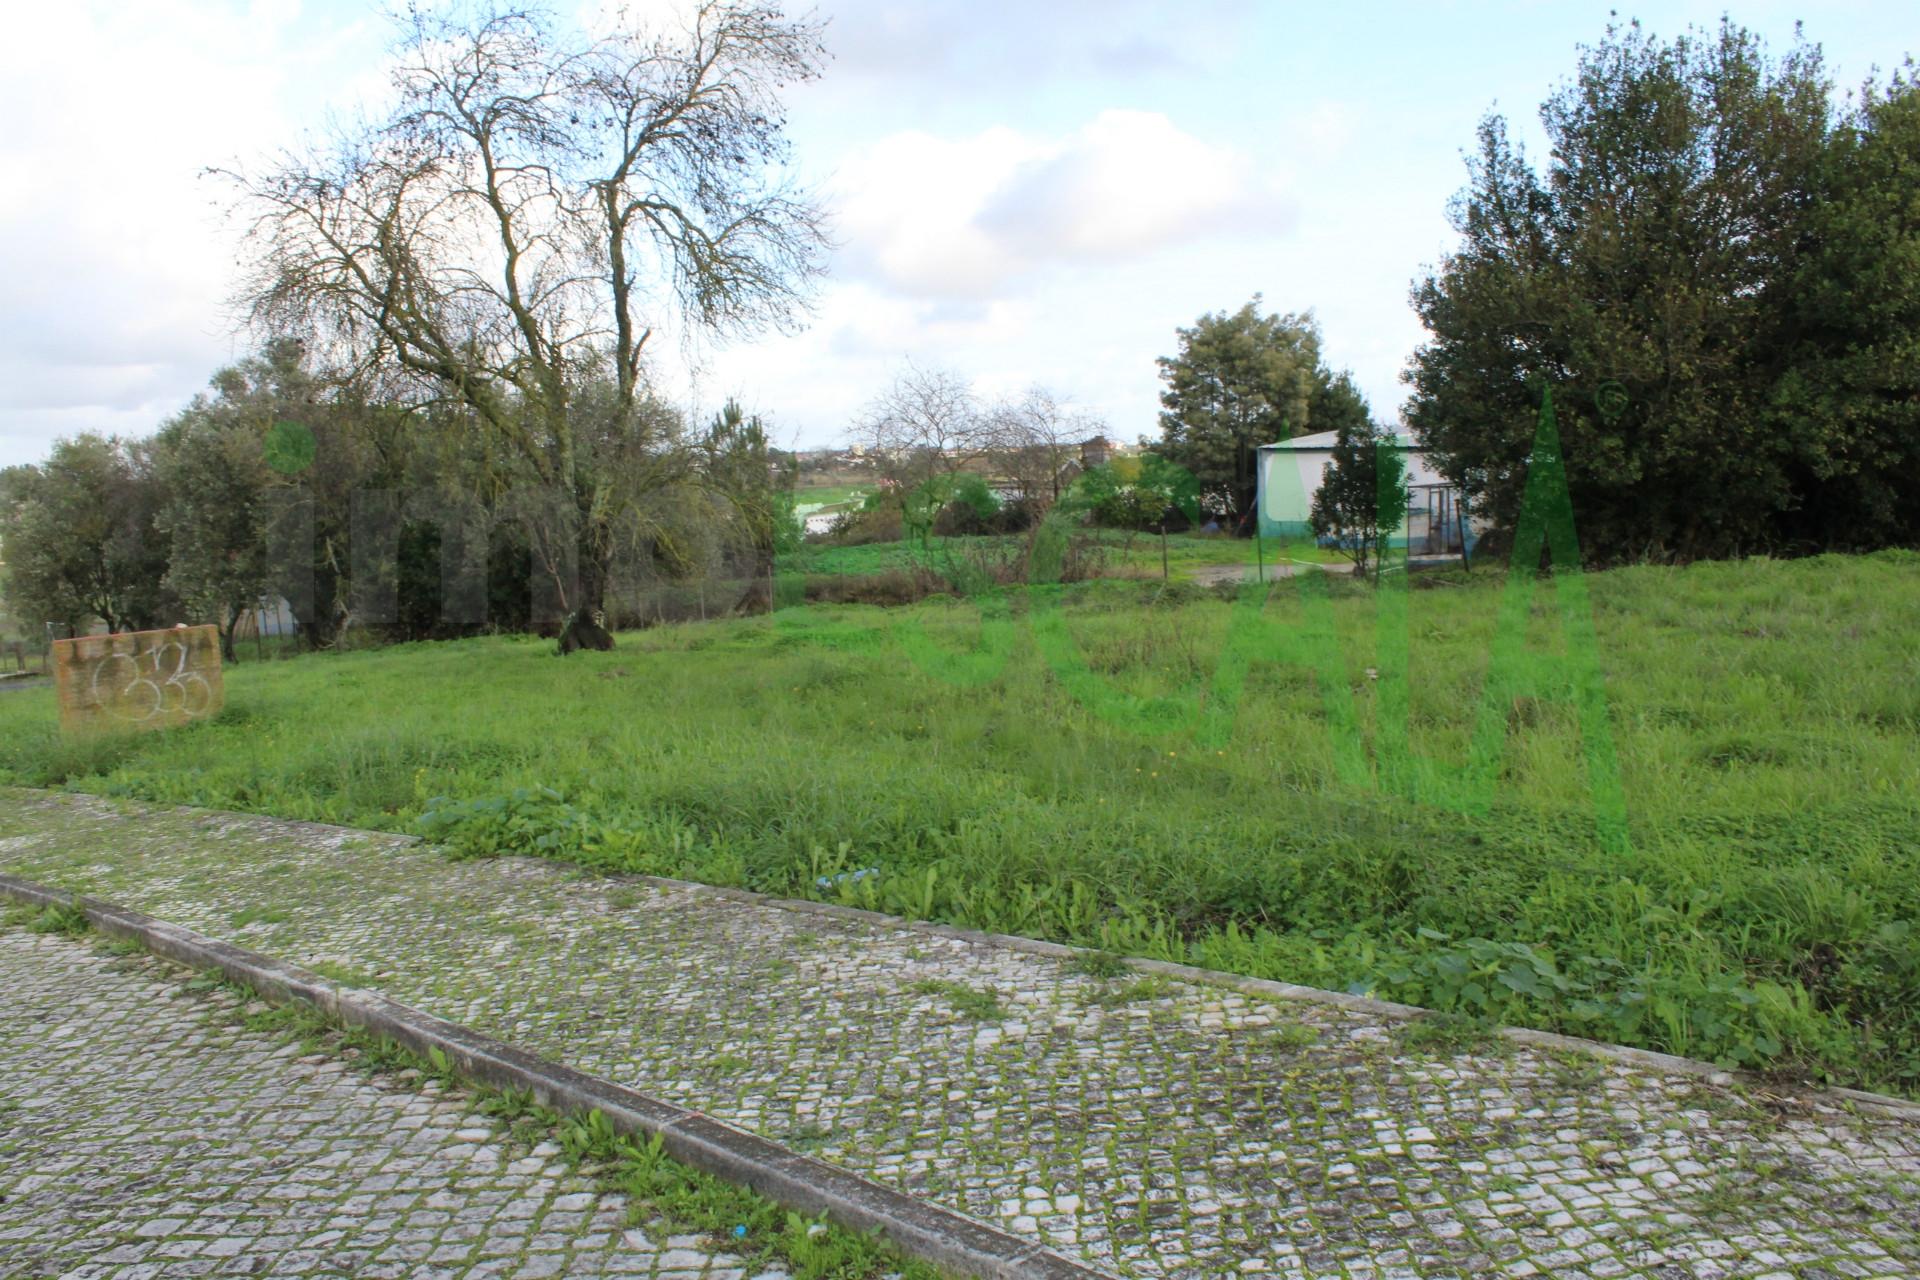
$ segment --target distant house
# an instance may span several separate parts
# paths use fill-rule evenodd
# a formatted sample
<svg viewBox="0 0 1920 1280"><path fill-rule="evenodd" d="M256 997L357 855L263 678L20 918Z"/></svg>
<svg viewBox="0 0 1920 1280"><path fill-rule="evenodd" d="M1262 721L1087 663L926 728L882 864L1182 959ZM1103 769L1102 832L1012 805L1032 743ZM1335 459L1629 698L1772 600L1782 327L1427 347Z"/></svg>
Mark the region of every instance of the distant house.
<svg viewBox="0 0 1920 1280"><path fill-rule="evenodd" d="M1258 447L1257 508L1262 533L1273 538L1297 539L1311 536L1308 519L1314 497L1331 462L1337 434L1331 430ZM1471 550L1480 532L1460 492L1431 466L1412 434L1395 433L1391 439L1406 461L1411 498L1407 520L1391 541L1393 546L1406 546L1411 555L1452 555Z"/></svg>
<svg viewBox="0 0 1920 1280"><path fill-rule="evenodd" d="M1060 464L1055 474L1055 483L1061 490L1071 485L1084 472L1106 465L1113 460L1118 451L1104 435L1097 435L1081 443L1078 458L1069 458Z"/></svg>

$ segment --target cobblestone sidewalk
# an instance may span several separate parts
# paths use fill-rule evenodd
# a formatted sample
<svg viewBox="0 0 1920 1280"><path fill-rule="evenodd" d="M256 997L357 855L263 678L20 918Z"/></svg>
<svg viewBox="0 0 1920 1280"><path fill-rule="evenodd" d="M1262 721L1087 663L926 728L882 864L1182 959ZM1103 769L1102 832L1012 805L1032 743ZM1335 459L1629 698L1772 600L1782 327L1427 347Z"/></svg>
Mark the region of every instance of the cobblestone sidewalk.
<svg viewBox="0 0 1920 1280"><path fill-rule="evenodd" d="M820 917L696 890L582 876L560 865L518 860L460 863L389 837L189 811L127 810L86 798L0 791L0 867L48 883L86 891L351 981L600 1075L671 1099L1050 1244L1121 1275L1384 1277L1912 1277L1920 1274L1920 1124L1807 1097L1754 1095L1628 1066L1510 1046L1415 1046L1365 1015L1321 1005L1265 1003L1225 989L1123 975L1099 978L1046 958L898 927Z"/></svg>
<svg viewBox="0 0 1920 1280"><path fill-rule="evenodd" d="M626 1228L624 1206L565 1170L551 1149L512 1150L494 1127L429 1081L424 1090L360 1076L327 1055L310 1055L237 1025L226 993L187 994L185 972L149 958L112 959L79 942L0 926L0 1276L81 1278L223 1276L480 1277L635 1276L671 1280L740 1280L739 1260L713 1255L691 1238L659 1238Z"/></svg>

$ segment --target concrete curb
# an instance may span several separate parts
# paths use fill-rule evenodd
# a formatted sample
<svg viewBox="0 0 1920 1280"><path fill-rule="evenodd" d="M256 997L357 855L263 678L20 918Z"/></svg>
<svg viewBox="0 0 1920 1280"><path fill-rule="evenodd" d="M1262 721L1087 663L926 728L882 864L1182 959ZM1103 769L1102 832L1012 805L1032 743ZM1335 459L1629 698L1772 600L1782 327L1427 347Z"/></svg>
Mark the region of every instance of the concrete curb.
<svg viewBox="0 0 1920 1280"><path fill-rule="evenodd" d="M588 874L635 881L755 907L772 907L800 914L913 932L1066 961L1093 953L1090 948L914 920L843 905L777 897L752 891L652 875L600 872L587 868ZM1402 1022L1431 1014L1429 1009L1364 996L1151 959L1123 957L1123 962L1136 971L1201 985L1224 987L1270 1001L1311 1003L1345 1009L1391 1022ZM1523 1046L1550 1051L1578 1053L1650 1071L1687 1076L1722 1085L1744 1081L1765 1082L1752 1074L1728 1069L1711 1062L1524 1027L1500 1027L1499 1035ZM1841 1086L1797 1086L1799 1092L1920 1124L1920 1102ZM133 805L250 821L265 820L323 833L373 834L407 845L432 845L407 833L381 832L218 809L148 805L134 800ZM70 794L29 788L0 788L65 799ZM559 860L526 858L530 863L572 865ZM503 861L521 855L499 855Z"/></svg>
<svg viewBox="0 0 1920 1280"><path fill-rule="evenodd" d="M437 1049L461 1076L495 1088L530 1090L539 1103L566 1113L601 1112L618 1132L660 1139L668 1155L695 1168L750 1188L785 1207L810 1215L823 1214L851 1230L877 1233L905 1254L980 1280L1111 1280L1106 1274L993 1226L905 1194L685 1108L529 1054L521 1049L371 992L342 987L312 971L228 944L131 909L0 874L0 896L34 906L76 908L105 936L136 941L160 957L190 968L217 973L277 1005L301 1001L344 1023L386 1037L423 1056Z"/></svg>

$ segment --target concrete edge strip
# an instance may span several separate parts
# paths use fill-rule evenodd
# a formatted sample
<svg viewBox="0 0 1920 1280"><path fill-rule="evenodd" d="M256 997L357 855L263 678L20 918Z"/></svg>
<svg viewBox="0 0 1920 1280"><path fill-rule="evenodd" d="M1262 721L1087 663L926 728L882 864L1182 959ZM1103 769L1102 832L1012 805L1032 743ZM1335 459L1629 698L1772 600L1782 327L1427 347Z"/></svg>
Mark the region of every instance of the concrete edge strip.
<svg viewBox="0 0 1920 1280"><path fill-rule="evenodd" d="M676 1161L749 1188L787 1208L810 1215L824 1214L848 1229L877 1233L905 1254L980 1280L1112 1280L1104 1273L976 1219L913 1197L689 1109L575 1070L369 991L343 987L309 970L214 939L134 910L0 873L0 896L35 906L76 908L105 936L136 941L157 956L192 969L218 973L274 1004L305 1003L344 1023L388 1038L423 1056L437 1049L462 1076L490 1087L528 1090L544 1105L569 1114L599 1110L619 1132L659 1140Z"/></svg>
<svg viewBox="0 0 1920 1280"><path fill-rule="evenodd" d="M796 913L896 929L1067 961L1093 953L1095 949L905 918L845 905L779 897L737 888L644 874L595 872L750 906L769 906ZM1145 958L1122 957L1133 970L1191 983L1226 988L1274 1001L1322 1004L1397 1022L1429 1015L1432 1010L1370 997ZM1531 1028L1504 1026L1497 1029L1502 1037L1530 1048L1577 1053L1661 1073L1693 1077L1719 1085L1756 1077L1703 1060ZM135 800L136 805L242 820L267 820L321 833L379 836L407 846L431 845L418 836L224 810L183 806L149 806ZM1802 1092L1920 1124L1920 1102L1842 1086L1807 1087ZM498 856L542 864L559 861L510 855ZM16 787L44 796L64 797L65 793Z"/></svg>

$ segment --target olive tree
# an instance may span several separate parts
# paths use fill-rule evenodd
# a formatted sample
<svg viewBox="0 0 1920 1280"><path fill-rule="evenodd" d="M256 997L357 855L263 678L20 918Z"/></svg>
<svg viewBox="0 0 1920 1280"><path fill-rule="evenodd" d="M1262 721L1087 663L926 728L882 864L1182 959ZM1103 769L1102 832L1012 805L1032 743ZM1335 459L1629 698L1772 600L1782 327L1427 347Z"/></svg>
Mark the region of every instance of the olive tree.
<svg viewBox="0 0 1920 1280"><path fill-rule="evenodd" d="M0 563L4 563L7 604L22 632L38 634L47 624L69 635L84 633L98 617L110 631L143 630L176 620L179 606L164 584L168 543L155 524L165 498L151 443L85 433L56 442L45 463L0 470Z"/></svg>
<svg viewBox="0 0 1920 1280"><path fill-rule="evenodd" d="M503 455L564 512L569 549L546 548L574 643L611 647L599 623L620 515L642 496L618 460L677 447L649 436L644 356L659 325L719 335L789 324L803 307L826 248L819 209L791 179L779 90L819 73L820 25L756 3L708 0L674 30L619 29L593 38L540 9L459 9L450 15L410 10L403 16L390 110L257 169L230 173L249 223L253 270L242 296L254 321L271 331L296 333L349 374L384 368L406 376L427 400L453 400L469 410L481 450ZM611 385L613 430L601 404L583 422L574 402L583 387Z"/></svg>

